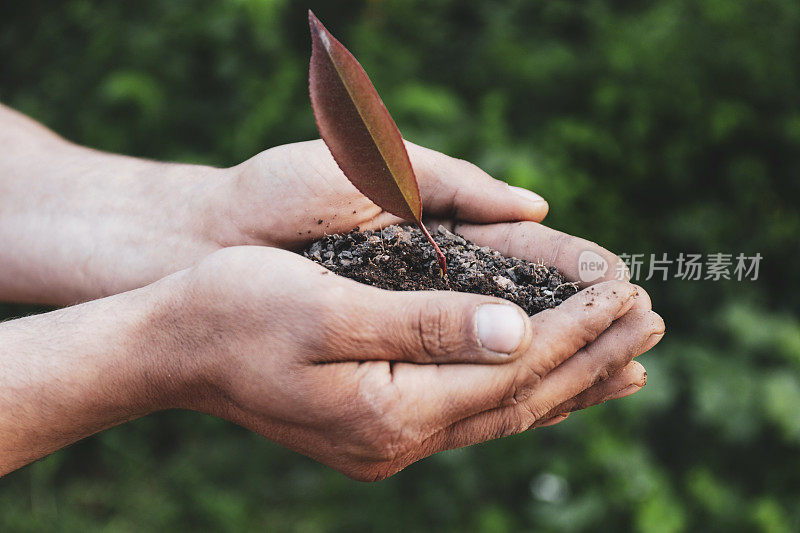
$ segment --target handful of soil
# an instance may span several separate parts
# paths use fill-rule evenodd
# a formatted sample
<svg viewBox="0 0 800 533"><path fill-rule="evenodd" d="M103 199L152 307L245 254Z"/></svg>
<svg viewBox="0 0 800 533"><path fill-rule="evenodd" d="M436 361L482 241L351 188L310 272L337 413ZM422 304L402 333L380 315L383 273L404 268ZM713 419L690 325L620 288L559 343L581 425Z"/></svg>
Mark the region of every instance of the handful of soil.
<svg viewBox="0 0 800 533"><path fill-rule="evenodd" d="M421 231L415 227L395 225L380 230L359 232L357 228L349 233L327 236L313 243L302 253L305 257L318 263L335 273L375 287L392 290L451 290L500 297L517 304L530 315L555 306L578 291L577 284L566 281L561 273L554 267L503 256L498 252L487 247L480 247L441 226L433 236L447 259L448 277L441 276L435 253Z"/></svg>

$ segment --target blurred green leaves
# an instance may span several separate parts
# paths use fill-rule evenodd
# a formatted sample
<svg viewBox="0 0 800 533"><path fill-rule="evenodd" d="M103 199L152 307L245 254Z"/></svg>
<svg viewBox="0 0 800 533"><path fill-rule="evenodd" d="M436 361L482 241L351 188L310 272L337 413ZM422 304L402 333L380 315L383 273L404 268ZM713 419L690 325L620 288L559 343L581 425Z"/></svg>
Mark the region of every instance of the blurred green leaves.
<svg viewBox="0 0 800 533"><path fill-rule="evenodd" d="M0 528L18 531L250 530L297 531L425 530L460 531L795 531L800 529L800 281L800 211L800 4L794 0L691 1L687 0L553 2L520 0L351 0L334 2L282 0L198 0L119 2L44 1L0 4L0 98L77 142L151 158L233 165L268 147L317 136L307 97L307 8L332 26L364 65L406 138L475 162L497 177L538 191L551 202L549 224L625 253L761 253L764 258L759 282L642 282L667 324L667 338L642 359L650 374L647 387L634 397L576 414L558 426L437 456L377 485L361 485L226 423L193 413L162 413L104 433L0 480ZM3 317L37 310L2 306Z"/></svg>

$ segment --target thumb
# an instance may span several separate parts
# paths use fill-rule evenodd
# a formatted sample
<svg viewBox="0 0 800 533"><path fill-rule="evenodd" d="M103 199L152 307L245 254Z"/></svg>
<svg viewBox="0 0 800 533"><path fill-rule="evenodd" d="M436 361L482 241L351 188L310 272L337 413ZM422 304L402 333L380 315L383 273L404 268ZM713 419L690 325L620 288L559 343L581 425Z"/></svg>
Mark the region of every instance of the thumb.
<svg viewBox="0 0 800 533"><path fill-rule="evenodd" d="M416 363L500 363L512 360L527 349L532 337L530 321L521 308L505 300L464 293L439 291L395 292L375 289L369 297L360 299L357 305L348 306L348 310L332 321L333 330L328 330L325 359L357 361L375 360L404 361Z"/></svg>
<svg viewBox="0 0 800 533"><path fill-rule="evenodd" d="M526 189L509 185L492 177L472 163L451 157L436 151L406 142L409 155L419 183L426 215L436 218L445 218L476 223L492 223L518 221L530 221L541 222L545 217L549 209L547 202L539 195Z"/></svg>

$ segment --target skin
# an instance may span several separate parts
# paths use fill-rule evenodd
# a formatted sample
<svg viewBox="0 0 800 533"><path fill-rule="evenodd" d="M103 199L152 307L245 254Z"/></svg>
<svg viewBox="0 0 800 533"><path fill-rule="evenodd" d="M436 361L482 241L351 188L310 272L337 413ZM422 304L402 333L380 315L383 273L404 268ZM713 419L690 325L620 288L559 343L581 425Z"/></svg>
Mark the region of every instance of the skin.
<svg viewBox="0 0 800 533"><path fill-rule="evenodd" d="M599 246L542 226L548 204L491 178L471 164L407 143L418 178L429 225L442 223L476 242L528 260L544 260L575 279L578 255L587 248L604 256L612 266L607 276L558 307L528 318L517 307L496 298L442 291L406 293L379 290L337 276L287 250L296 250L325 234L387 225L399 221L364 198L343 176L320 140L276 147L230 169L161 163L98 152L71 144L22 115L0 106L0 170L0 299L65 305L85 303L0 324L0 475L98 431L163 409L187 408L223 417L360 480L379 480L430 454L557 423L576 410L638 391L646 381L645 369L632 359L656 345L665 326L643 290L625 281L612 281L619 259ZM477 310L486 303L509 305L520 313L525 329L518 346L509 354L488 350L477 337Z"/></svg>

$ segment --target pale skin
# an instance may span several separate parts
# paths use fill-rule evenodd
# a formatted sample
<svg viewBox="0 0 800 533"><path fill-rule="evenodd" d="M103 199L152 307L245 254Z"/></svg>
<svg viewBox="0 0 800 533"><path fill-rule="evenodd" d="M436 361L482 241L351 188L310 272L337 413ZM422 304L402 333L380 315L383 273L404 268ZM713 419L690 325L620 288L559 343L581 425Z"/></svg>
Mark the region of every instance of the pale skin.
<svg viewBox="0 0 800 533"><path fill-rule="evenodd" d="M0 107L0 300L72 305L52 313L0 323L0 474L5 474L91 434L159 410L185 407L225 418L360 480L380 480L433 453L558 423L573 411L639 391L647 375L635 357L655 346L665 329L643 289L614 278L618 258L597 245L539 225L548 210L544 201L494 180L472 164L408 143L430 225L444 224L475 242L521 258L546 261L576 279L578 255L587 248L603 255L612 266L606 276L554 309L528 318L518 307L495 298L451 292L390 293L336 276L292 252L325 234L389 225L398 221L361 195L343 176L320 140L272 148L237 166L226 169L156 162L99 152L71 144L20 113ZM482 310L499 308L506 318L504 325L482 321Z"/></svg>

